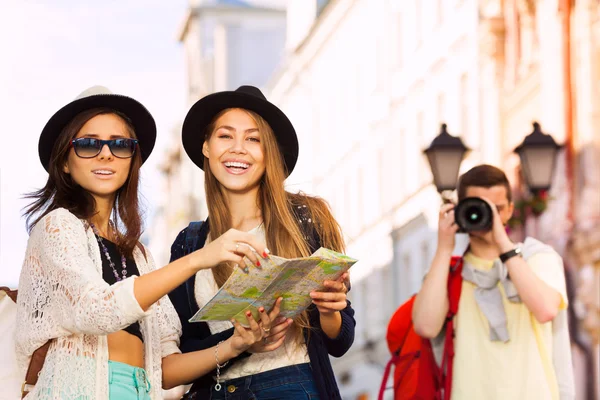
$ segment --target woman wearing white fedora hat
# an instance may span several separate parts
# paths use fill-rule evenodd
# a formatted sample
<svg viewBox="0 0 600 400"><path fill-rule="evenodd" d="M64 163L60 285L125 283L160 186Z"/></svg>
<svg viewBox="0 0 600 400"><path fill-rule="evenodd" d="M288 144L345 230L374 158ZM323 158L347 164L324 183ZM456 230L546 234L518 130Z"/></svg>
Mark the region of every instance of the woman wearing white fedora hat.
<svg viewBox="0 0 600 400"><path fill-rule="evenodd" d="M139 241L142 230L142 220L138 202L139 169L152 152L156 136L155 121L144 106L132 98L115 94L102 87L92 87L55 113L45 126L39 141L40 160L50 175L45 187L27 196L33 200L26 211L30 234L19 285L16 337L17 357L24 376L35 350L49 343L45 361L34 386L24 388L29 399L161 399L163 388L173 387L200 376L213 369L215 348L183 354L178 348L181 325L172 304L165 295L198 271L218 263L239 260L242 254L258 264L259 260L248 246L264 252L264 247L253 236L243 232L231 231L208 246L157 270L150 253ZM265 336L264 329L270 329L271 321L279 312L275 309L258 323L249 319L250 329L236 323L234 335L218 349L223 363L240 354ZM237 249L239 243L248 244L242 249Z"/></svg>
<svg viewBox="0 0 600 400"><path fill-rule="evenodd" d="M232 228L248 232L267 245L275 255L290 258L309 256L321 246L339 251L344 251L342 234L326 203L322 199L285 192L284 181L294 168L298 157L299 146L294 127L282 111L266 99L259 89L251 86L242 86L236 90L211 94L197 101L188 112L183 125L183 146L191 160L204 171L208 219L201 224L193 223L179 234L172 247L171 260L178 260L190 251L209 246ZM349 282L344 274L339 281L324 281L327 291L310 293L314 303L296 320L278 319L263 341L251 346L248 350L225 365L218 363L216 370L199 379L188 381L194 384L185 398L192 399L312 399L333 400L341 398L328 356L340 357L351 347L354 337L354 312L346 298ZM189 318L212 298L232 273L233 263L214 263L212 270L202 270L169 294L182 322L181 350L185 352L207 348L230 338L234 329L227 321L188 323ZM214 356L220 360L220 352Z"/></svg>

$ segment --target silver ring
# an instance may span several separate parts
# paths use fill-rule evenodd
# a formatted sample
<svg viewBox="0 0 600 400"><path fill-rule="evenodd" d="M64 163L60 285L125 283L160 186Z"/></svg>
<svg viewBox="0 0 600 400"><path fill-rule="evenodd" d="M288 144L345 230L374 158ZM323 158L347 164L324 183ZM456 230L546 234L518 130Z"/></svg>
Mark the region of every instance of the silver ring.
<svg viewBox="0 0 600 400"><path fill-rule="evenodd" d="M271 329L271 328L266 329L263 327L261 327L262 329L265 333L269 333Z"/></svg>
<svg viewBox="0 0 600 400"><path fill-rule="evenodd" d="M263 340L264 344L268 344L269 342L268 337L265 337Z"/></svg>
<svg viewBox="0 0 600 400"><path fill-rule="evenodd" d="M238 252L239 244L240 243L236 243L235 251Z"/></svg>

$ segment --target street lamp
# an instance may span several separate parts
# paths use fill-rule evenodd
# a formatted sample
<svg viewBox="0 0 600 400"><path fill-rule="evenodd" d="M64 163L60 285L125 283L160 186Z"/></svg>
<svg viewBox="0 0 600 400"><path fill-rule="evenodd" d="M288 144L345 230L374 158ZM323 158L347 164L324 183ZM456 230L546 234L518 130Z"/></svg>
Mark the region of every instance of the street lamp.
<svg viewBox="0 0 600 400"><path fill-rule="evenodd" d="M558 151L563 147L557 144L552 136L542 132L539 123L533 122L533 130L514 151L520 157L522 169L525 181L530 191L535 195L550 188Z"/></svg>
<svg viewBox="0 0 600 400"><path fill-rule="evenodd" d="M433 175L434 183L439 193L441 193L447 190L451 191L456 189L460 165L465 155L470 149L464 145L462 141L459 137L451 136L447 131L447 126L444 122L441 126L439 135L435 137L428 148L424 150L428 160Z"/></svg>

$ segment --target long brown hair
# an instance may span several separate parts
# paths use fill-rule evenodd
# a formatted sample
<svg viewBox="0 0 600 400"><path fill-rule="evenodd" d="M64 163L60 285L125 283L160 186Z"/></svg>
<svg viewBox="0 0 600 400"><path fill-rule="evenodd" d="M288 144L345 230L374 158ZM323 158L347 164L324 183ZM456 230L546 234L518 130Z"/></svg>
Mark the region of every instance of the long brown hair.
<svg viewBox="0 0 600 400"><path fill-rule="evenodd" d="M271 127L263 118L254 112L242 109L253 118L261 135L261 141L266 170L259 183L258 206L261 209L267 246L275 255L287 258L310 256L310 248L292 210L293 206L306 205L311 219L322 246L342 253L345 249L340 227L331 212L327 203L322 199L301 194L294 194L284 191L284 181L287 175L282 155ZM210 235L214 240L232 227L231 216L220 184L211 171L207 157L204 162L206 196L210 223ZM212 269L217 286L221 287L233 272L232 264L224 264ZM214 132L217 119L232 109L226 109L217 114L207 128L205 133L207 142ZM298 327L310 327L306 313L302 313L295 321Z"/></svg>
<svg viewBox="0 0 600 400"><path fill-rule="evenodd" d="M96 108L81 112L72 119L63 129L54 144L51 155L49 166L49 176L45 186L38 190L27 194L23 197L34 200L26 208L24 213L29 231L46 215L57 208L65 208L80 219L90 220L96 213L96 202L92 195L73 180L70 174L65 173L63 169L68 157L72 141L87 121L99 115L114 114L123 120L131 137L136 138L135 132L132 124L128 117L117 111L105 108ZM142 217L138 198L139 172L142 163L140 151L136 151L132 158L128 178L122 187L117 191L113 208L113 219L117 227L117 232L125 232L116 236L115 241L119 248L126 256L130 257L139 241L142 231ZM124 229L119 229L119 225L123 225Z"/></svg>

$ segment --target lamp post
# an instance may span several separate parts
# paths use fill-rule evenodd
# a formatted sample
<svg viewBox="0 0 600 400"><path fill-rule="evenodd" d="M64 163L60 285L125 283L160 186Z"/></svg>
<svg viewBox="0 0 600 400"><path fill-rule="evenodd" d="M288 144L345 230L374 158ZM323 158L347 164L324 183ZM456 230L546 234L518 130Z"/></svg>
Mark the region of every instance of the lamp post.
<svg viewBox="0 0 600 400"><path fill-rule="evenodd" d="M551 185L556 162L557 155L562 146L557 144L552 136L542 132L539 123L533 122L533 132L527 136L519 146L515 148L514 152L518 154L520 158L523 175L528 188L534 196L539 195L541 192L548 191Z"/></svg>
<svg viewBox="0 0 600 400"><path fill-rule="evenodd" d="M550 135L543 133L539 123L533 121L533 132L526 136L521 144L513 150L519 155L521 164L521 172L526 185L531 195L527 196L515 202L515 212L509 223L509 227L520 225L526 234L526 227L528 216L538 217L546 210L548 201L547 194L551 186L558 152L561 148ZM534 229L534 234L538 232L537 225ZM533 222L537 221L536 217Z"/></svg>
<svg viewBox="0 0 600 400"><path fill-rule="evenodd" d="M446 123L441 124L440 133L434 139L429 146L424 152L427 157L433 176L434 183L440 195L445 191L452 191L456 189L460 165L465 155L471 149L467 148L459 137L452 136L448 133Z"/></svg>

